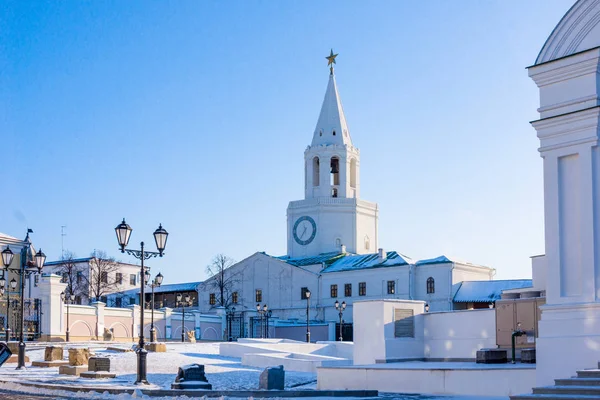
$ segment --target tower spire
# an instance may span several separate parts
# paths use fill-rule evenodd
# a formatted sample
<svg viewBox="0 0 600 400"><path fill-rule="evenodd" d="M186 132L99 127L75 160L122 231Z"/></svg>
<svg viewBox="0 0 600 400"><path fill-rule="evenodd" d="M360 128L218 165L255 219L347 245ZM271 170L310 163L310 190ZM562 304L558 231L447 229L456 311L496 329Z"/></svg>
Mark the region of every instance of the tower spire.
<svg viewBox="0 0 600 400"><path fill-rule="evenodd" d="M335 64L336 64L335 58L339 55L338 54L334 54L332 48L330 54L330 55L325 58L328 60L328 66L330 66L330 75L333 75L334 65Z"/></svg>

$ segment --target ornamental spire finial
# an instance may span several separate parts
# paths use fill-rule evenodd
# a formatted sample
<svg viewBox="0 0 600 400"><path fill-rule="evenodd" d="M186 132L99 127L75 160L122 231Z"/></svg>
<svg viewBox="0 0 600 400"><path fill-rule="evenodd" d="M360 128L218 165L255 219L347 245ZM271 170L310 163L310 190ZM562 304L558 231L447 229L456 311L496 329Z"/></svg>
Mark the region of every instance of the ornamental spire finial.
<svg viewBox="0 0 600 400"><path fill-rule="evenodd" d="M330 74L333 75L333 68L334 70L333 64L336 64L335 58L339 55L338 54L334 54L332 48L330 54L330 55L325 58L328 60L328 64L326 65L330 66L331 64L330 70Z"/></svg>

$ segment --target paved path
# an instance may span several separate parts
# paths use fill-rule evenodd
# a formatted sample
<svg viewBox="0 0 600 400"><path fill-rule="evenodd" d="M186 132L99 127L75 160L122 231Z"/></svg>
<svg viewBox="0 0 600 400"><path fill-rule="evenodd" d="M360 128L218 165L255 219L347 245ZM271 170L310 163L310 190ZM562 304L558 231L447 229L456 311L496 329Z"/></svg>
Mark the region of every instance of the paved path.
<svg viewBox="0 0 600 400"><path fill-rule="evenodd" d="M24 394L18 393L2 390L0 390L0 399L5 400L3 399L18 400L48 400L52 399L67 400L71 400L74 398L62 397L58 397L54 395L30 394Z"/></svg>

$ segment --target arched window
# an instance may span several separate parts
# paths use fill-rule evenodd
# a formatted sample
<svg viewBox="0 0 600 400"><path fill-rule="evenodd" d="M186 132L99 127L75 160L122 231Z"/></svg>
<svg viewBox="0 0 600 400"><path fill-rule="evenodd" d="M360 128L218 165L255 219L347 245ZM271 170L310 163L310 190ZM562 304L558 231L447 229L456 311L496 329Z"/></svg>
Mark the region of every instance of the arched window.
<svg viewBox="0 0 600 400"><path fill-rule="evenodd" d="M370 240L368 236L365 236L364 240L364 244L365 250L369 250L370 248Z"/></svg>
<svg viewBox="0 0 600 400"><path fill-rule="evenodd" d="M427 285L426 283L427 289L427 294L431 294L435 293L435 285L434 278L430 277L427 280Z"/></svg>
<svg viewBox="0 0 600 400"><path fill-rule="evenodd" d="M335 157L332 157L330 162L331 180L330 184L334 186L338 186L339 184L339 177L340 167L339 158Z"/></svg>
<svg viewBox="0 0 600 400"><path fill-rule="evenodd" d="M322 136L322 130L319 132L320 136Z"/></svg>
<svg viewBox="0 0 600 400"><path fill-rule="evenodd" d="M357 169L356 163L356 159L353 158L351 161L350 168L350 185L352 188L356 188L356 167Z"/></svg>
<svg viewBox="0 0 600 400"><path fill-rule="evenodd" d="M319 186L320 168L319 158L314 156L313 161L313 186Z"/></svg>
<svg viewBox="0 0 600 400"><path fill-rule="evenodd" d="M333 132L333 136L336 136L336 133L334 129Z"/></svg>

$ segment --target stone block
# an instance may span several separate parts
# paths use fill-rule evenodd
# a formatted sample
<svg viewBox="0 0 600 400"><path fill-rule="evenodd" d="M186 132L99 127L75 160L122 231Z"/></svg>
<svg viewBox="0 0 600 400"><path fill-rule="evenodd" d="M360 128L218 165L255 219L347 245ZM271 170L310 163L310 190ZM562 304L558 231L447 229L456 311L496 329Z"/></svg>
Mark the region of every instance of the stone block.
<svg viewBox="0 0 600 400"><path fill-rule="evenodd" d="M110 358L106 357L90 357L88 361L88 371L94 372L98 372L102 371L106 372L110 372Z"/></svg>
<svg viewBox="0 0 600 400"><path fill-rule="evenodd" d="M152 352L166 352L167 350L166 343L162 343L154 342L153 343L149 343L146 347L147 351Z"/></svg>
<svg viewBox="0 0 600 400"><path fill-rule="evenodd" d="M69 366L76 366L87 365L89 359L91 355L89 349L85 348L68 348L69 356Z"/></svg>
<svg viewBox="0 0 600 400"><path fill-rule="evenodd" d="M507 355L507 350L503 349L481 349L476 352L476 363L494 364L501 363L507 363L508 360Z"/></svg>
<svg viewBox="0 0 600 400"><path fill-rule="evenodd" d="M269 367L264 370L261 374L259 380L259 389L270 390L284 390L285 378L285 373L283 365L276 367Z"/></svg>
<svg viewBox="0 0 600 400"><path fill-rule="evenodd" d="M63 351L63 347L61 346L47 346L45 349L44 357L44 361L62 361L64 356Z"/></svg>
<svg viewBox="0 0 600 400"><path fill-rule="evenodd" d="M87 367L86 365L80 366L74 366L69 365L65 366L60 366L59 369L59 374L68 375L78 376L82 373L87 371Z"/></svg>
<svg viewBox="0 0 600 400"><path fill-rule="evenodd" d="M196 343L195 334L195 332L193 331L189 331L185 334L187 334L188 339L190 343Z"/></svg>
<svg viewBox="0 0 600 400"><path fill-rule="evenodd" d="M521 362L524 363L536 363L536 349L534 348L530 348L526 349L522 349L521 352Z"/></svg>
<svg viewBox="0 0 600 400"><path fill-rule="evenodd" d="M177 376L174 383L171 386L172 389L212 389L212 385L207 382L204 370L204 365L196 364L190 364L179 367Z"/></svg>

